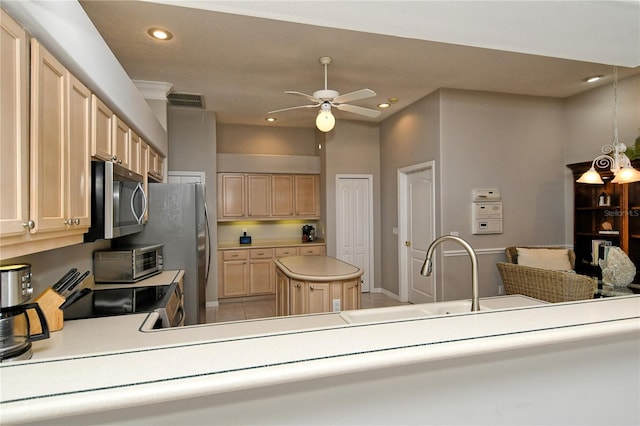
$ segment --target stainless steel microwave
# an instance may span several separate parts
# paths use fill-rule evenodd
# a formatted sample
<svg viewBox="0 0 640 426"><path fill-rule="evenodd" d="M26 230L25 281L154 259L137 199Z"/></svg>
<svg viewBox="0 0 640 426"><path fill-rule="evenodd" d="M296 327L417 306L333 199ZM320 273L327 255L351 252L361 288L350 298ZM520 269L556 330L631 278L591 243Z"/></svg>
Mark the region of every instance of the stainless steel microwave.
<svg viewBox="0 0 640 426"><path fill-rule="evenodd" d="M108 250L96 251L93 254L94 270L94 281L97 283L133 283L159 273L163 271L163 244L156 245L136 246L121 247Z"/></svg>
<svg viewBox="0 0 640 426"><path fill-rule="evenodd" d="M111 239L126 235L142 232L144 225L143 221L147 206L147 196L144 190L144 180L142 176L132 172L117 164L109 162L92 161L91 227L84 237L85 242L94 241L98 239Z"/></svg>

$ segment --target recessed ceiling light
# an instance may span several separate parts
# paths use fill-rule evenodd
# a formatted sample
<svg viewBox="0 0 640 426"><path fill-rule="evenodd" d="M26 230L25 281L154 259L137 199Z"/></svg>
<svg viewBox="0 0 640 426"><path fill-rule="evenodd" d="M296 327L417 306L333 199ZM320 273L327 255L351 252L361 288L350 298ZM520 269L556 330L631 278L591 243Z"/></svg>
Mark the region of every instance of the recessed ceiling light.
<svg viewBox="0 0 640 426"><path fill-rule="evenodd" d="M277 121L277 118L273 117L268 117L264 119L268 122L273 122Z"/></svg>
<svg viewBox="0 0 640 426"><path fill-rule="evenodd" d="M388 101L390 104L394 104L400 100L396 97L392 97L388 99Z"/></svg>
<svg viewBox="0 0 640 426"><path fill-rule="evenodd" d="M392 105L390 103L384 102L379 104L378 103L378 108L388 108Z"/></svg>
<svg viewBox="0 0 640 426"><path fill-rule="evenodd" d="M605 76L601 75L592 75L594 76L589 76L584 78L583 81L588 83L592 83L597 81L603 78Z"/></svg>
<svg viewBox="0 0 640 426"><path fill-rule="evenodd" d="M172 33L166 30L159 28L151 28L148 30L148 34L155 39L164 41L172 39L173 37Z"/></svg>

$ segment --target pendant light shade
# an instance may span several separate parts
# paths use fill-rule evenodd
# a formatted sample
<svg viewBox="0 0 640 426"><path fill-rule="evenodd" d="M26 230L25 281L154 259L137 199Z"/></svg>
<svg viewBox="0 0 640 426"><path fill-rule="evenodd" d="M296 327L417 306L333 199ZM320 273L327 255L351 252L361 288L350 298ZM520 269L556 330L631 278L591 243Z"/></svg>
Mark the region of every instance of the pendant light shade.
<svg viewBox="0 0 640 426"><path fill-rule="evenodd" d="M630 166L625 166L618 171L612 181L614 183L630 183L640 181L640 171Z"/></svg>
<svg viewBox="0 0 640 426"><path fill-rule="evenodd" d="M602 184L604 183L600 175L595 169L593 165L589 170L582 175L576 182L578 183L593 184Z"/></svg>
<svg viewBox="0 0 640 426"><path fill-rule="evenodd" d="M598 156L593 160L591 168L580 177L576 182L590 184L603 184L603 180L596 170L596 165L601 169L608 168L615 175L611 183L622 184L640 181L640 172L632 167L630 159L625 153L627 148L625 144L619 142L618 135L617 110L617 67L614 67L614 82L613 86L614 90L613 129L613 140L612 144L606 145L602 148L603 155Z"/></svg>

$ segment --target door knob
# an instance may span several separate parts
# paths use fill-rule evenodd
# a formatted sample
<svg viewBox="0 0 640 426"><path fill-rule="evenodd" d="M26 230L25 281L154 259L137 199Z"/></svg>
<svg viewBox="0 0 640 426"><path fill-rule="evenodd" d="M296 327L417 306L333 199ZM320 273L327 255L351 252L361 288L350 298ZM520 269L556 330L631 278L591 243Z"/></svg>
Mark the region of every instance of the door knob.
<svg viewBox="0 0 640 426"><path fill-rule="evenodd" d="M405 241L405 246L410 247L411 245L411 241Z"/></svg>

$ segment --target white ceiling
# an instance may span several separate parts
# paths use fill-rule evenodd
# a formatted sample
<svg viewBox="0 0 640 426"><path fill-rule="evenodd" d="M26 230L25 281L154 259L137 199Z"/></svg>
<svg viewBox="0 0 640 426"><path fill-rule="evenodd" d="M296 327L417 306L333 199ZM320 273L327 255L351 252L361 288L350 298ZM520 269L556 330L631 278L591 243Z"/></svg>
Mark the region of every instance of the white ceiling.
<svg viewBox="0 0 640 426"><path fill-rule="evenodd" d="M332 56L334 61L329 67L328 87L343 94L366 87L377 91L378 97L353 103L370 109L390 97L399 97L399 102L374 121L379 121L439 88L454 88L563 98L591 89L582 79L587 75L604 74L608 76L601 84L611 83L612 64L619 65L620 79L640 72L640 2L577 2L565 1L539 2L439 2L435 1L391 2L312 1L278 2L169 1L161 2L80 0L82 6L130 77L135 80L171 82L174 91L204 94L207 110L216 111L218 122L263 125L268 111L307 103L304 99L283 93L287 89L311 94L324 86L323 69L318 60L322 56ZM316 110L304 109L279 113L276 125L313 128ZM169 42L156 42L146 35L147 28L157 26L168 28L175 36ZM337 119L364 119L346 112L334 111Z"/></svg>

